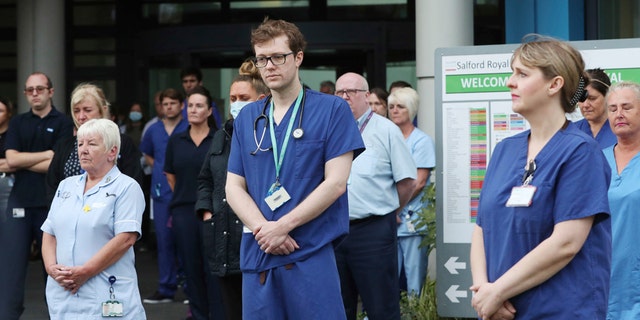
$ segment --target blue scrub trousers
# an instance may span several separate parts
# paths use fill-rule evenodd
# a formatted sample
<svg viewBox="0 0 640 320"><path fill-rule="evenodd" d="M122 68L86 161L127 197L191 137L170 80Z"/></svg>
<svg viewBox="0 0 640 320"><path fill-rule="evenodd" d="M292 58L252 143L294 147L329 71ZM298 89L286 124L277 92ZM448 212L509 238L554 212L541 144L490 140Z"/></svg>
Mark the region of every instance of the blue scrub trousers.
<svg viewBox="0 0 640 320"><path fill-rule="evenodd" d="M424 237L420 235L415 236L408 236L398 237L398 270L401 271L403 266L404 268L406 280L407 292L410 294L419 295L426 279L428 259L427 252L428 247L419 247Z"/></svg>
<svg viewBox="0 0 640 320"><path fill-rule="evenodd" d="M46 219L48 211L44 206L37 208L25 208L25 216L22 218L14 218L12 208L8 208L6 212L2 212L0 216L0 258L3 263L0 263L0 318L4 320L18 320L23 312L24 308L24 300L25 284L29 258L31 250L31 245L34 239L39 248L42 244L42 232L40 228ZM46 272L44 276L46 279Z"/></svg>
<svg viewBox="0 0 640 320"><path fill-rule="evenodd" d="M186 278L187 295L193 318L197 320L204 319L202 320L212 319L224 319L224 307L218 279L209 272L208 267L203 258L202 239L202 234L203 222L199 221L195 213L194 204L175 206L171 209L172 221L172 227L177 251L182 263L182 270L184 271Z"/></svg>
<svg viewBox="0 0 640 320"><path fill-rule="evenodd" d="M328 244L305 260L296 262L286 266L278 267L264 271L264 284L261 284L261 273L253 273L243 272L242 287L242 312L244 320L339 320L345 319L345 314L340 295L340 282L336 267L332 244Z"/></svg>
<svg viewBox="0 0 640 320"><path fill-rule="evenodd" d="M171 229L168 225L169 217L169 202L153 198L153 204L154 220L153 220L156 233L157 245L157 253L159 277L159 283L158 290L162 295L172 297L174 296L177 288L177 269L176 250L174 242L174 237Z"/></svg>
<svg viewBox="0 0 640 320"><path fill-rule="evenodd" d="M341 244L336 247L336 260L341 282L342 296L348 320L356 320L357 316L358 295L360 295L364 309L369 320L400 320L397 239L397 225L395 213L390 213L383 216L375 216L350 225L349 234Z"/></svg>

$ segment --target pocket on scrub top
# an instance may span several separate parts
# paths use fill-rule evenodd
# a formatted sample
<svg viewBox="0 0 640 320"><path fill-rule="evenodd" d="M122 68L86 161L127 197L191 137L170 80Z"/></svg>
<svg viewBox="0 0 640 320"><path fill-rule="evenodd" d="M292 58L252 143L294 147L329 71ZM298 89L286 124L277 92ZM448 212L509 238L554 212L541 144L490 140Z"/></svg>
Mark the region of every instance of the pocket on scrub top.
<svg viewBox="0 0 640 320"><path fill-rule="evenodd" d="M324 166L326 159L323 146L325 141L319 140L312 140L310 141L296 141L295 156L295 175L296 179L304 179L323 176L324 172Z"/></svg>

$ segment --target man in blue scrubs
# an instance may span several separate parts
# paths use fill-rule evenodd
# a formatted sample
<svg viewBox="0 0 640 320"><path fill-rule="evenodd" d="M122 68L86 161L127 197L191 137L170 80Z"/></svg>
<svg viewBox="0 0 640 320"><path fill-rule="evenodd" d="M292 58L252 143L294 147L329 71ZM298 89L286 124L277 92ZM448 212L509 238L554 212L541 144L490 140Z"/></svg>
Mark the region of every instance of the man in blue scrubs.
<svg viewBox="0 0 640 320"><path fill-rule="evenodd" d="M365 78L356 73L345 73L336 82L336 95L345 99L349 103L367 149L354 161L348 186L349 208L349 235L335 250L337 263L340 276L343 300L348 320L355 320L357 315L358 294L363 305L369 319L374 320L380 319L389 320L400 319L397 244L397 227L399 220L397 216L410 199L413 192L417 171L413 158L397 125L372 111L368 105L369 87Z"/></svg>
<svg viewBox="0 0 640 320"><path fill-rule="evenodd" d="M15 169L15 183L10 195L6 212L0 212L0 257L5 263L0 264L0 318L5 319L18 319L23 311L24 291L25 281L31 245L34 240L39 249L41 247L42 233L40 227L46 219L49 205L46 199L45 178L50 162L53 157L53 147L57 141L72 136L74 126L72 120L54 107L51 100L54 93L53 86L48 76L39 72L30 75L26 81L24 93L32 109L11 119L6 139L6 158L10 167Z"/></svg>
<svg viewBox="0 0 640 320"><path fill-rule="evenodd" d="M271 92L271 96L245 106L235 119L226 187L227 200L245 226L241 246L241 269L243 273L243 318L251 319L346 319L340 295L340 284L334 256L333 243L345 236L348 230L348 209L346 187L352 161L364 146L348 106L342 99L304 88L299 77L299 68L303 60L306 43L299 29L289 22L267 19L251 33L252 44L255 54L254 62Z"/></svg>
<svg viewBox="0 0 640 320"><path fill-rule="evenodd" d="M159 284L156 292L142 301L148 304L168 303L173 301L177 285L176 251L172 232L168 224L170 216L169 206L172 196L172 192L163 170L167 144L171 135L185 131L188 127L188 121L182 117L182 102L184 98L177 90L170 88L164 90L160 96L164 113L164 118L152 125L143 137L140 148L144 155L146 163L152 167L151 190L150 190L153 203L154 225L156 233L159 276Z"/></svg>

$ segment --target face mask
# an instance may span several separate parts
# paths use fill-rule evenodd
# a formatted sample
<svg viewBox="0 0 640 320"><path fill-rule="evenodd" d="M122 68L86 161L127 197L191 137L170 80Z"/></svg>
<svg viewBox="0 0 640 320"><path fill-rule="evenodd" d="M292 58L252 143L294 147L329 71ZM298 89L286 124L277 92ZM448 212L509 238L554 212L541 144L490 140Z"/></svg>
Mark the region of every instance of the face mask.
<svg viewBox="0 0 640 320"><path fill-rule="evenodd" d="M129 113L129 119L134 122L140 121L142 118L142 114L141 112L133 111Z"/></svg>
<svg viewBox="0 0 640 320"><path fill-rule="evenodd" d="M248 104L252 102L253 101L237 101L230 104L230 112L233 118L235 119L239 113L242 108Z"/></svg>

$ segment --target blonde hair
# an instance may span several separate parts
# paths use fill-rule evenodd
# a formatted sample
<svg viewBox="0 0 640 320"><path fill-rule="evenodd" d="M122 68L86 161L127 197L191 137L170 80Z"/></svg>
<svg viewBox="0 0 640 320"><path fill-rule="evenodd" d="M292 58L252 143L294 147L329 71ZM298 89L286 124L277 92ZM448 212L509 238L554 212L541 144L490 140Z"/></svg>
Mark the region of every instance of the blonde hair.
<svg viewBox="0 0 640 320"><path fill-rule="evenodd" d="M407 87L403 87L401 88L397 88L389 95L388 100L388 105L395 104L400 104L406 107L408 111L410 120L413 121L417 113L419 104L419 96L417 92L413 88Z"/></svg>
<svg viewBox="0 0 640 320"><path fill-rule="evenodd" d="M264 82L258 69L250 59L246 59L243 63L238 70L238 75L233 79L232 84L238 82L249 82L258 95L264 94L265 96L271 94L269 89Z"/></svg>
<svg viewBox="0 0 640 320"><path fill-rule="evenodd" d="M71 97L71 101L70 105L71 109L71 115L77 129L80 126L73 111L73 107L87 99L91 99L95 102L98 107L101 117L105 119L110 119L109 104L102 89L93 84L89 83L80 83L73 91Z"/></svg>
<svg viewBox="0 0 640 320"><path fill-rule="evenodd" d="M575 110L576 104L571 102L577 101L584 95L587 79L589 79L585 72L585 63L579 51L566 42L561 41L554 38L535 34L530 34L523 38L523 43L515 50L511 60L511 64L517 57L524 66L540 69L547 80L559 76L563 78L564 84L561 90L561 100L562 106L565 112L570 113Z"/></svg>

